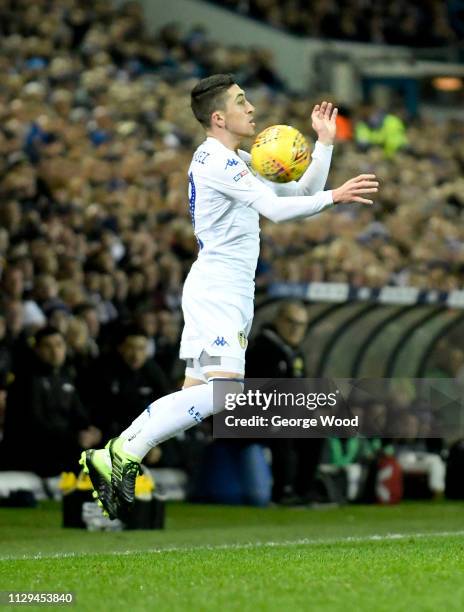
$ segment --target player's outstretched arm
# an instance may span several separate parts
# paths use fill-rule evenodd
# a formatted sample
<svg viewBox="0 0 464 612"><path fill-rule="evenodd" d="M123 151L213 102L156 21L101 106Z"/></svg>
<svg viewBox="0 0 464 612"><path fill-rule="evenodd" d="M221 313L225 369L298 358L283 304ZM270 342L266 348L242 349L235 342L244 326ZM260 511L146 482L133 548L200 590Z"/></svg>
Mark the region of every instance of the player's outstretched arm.
<svg viewBox="0 0 464 612"><path fill-rule="evenodd" d="M377 192L379 184L374 174L363 174L349 180L338 188L331 191L321 191L312 196L272 197L260 197L251 204L262 215L277 223L284 221L312 216L335 204L355 202L366 204L373 204L372 200L365 197Z"/></svg>
<svg viewBox="0 0 464 612"><path fill-rule="evenodd" d="M321 144L318 140L311 155L312 161L300 180L282 184L266 182L279 197L294 196L310 196L324 189L329 172L332 158L333 146Z"/></svg>
<svg viewBox="0 0 464 612"><path fill-rule="evenodd" d="M308 196L313 195L320 191L324 190L329 172L330 168L333 150L333 146L336 134L336 120L338 112L337 108L327 101L323 101L320 105L315 105L312 111L311 116L312 127L316 133L318 138L311 156L312 160L309 166L301 178L297 181L293 181L285 184L273 183L267 183L279 197L292 196Z"/></svg>
<svg viewBox="0 0 464 612"><path fill-rule="evenodd" d="M312 127L316 133L318 138L312 153L312 161L308 168L299 181L295 183L295 191L293 195L312 195L325 188L326 183L330 168L334 143L336 135L336 120L338 113L338 108L334 107L330 102L324 101L319 105L315 105L311 114Z"/></svg>

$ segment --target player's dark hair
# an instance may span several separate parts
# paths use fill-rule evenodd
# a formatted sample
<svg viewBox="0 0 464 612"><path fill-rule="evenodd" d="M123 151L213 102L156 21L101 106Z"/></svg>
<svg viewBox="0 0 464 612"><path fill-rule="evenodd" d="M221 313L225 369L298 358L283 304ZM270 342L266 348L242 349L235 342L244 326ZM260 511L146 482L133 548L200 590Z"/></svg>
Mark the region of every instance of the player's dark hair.
<svg viewBox="0 0 464 612"><path fill-rule="evenodd" d="M230 74L217 74L200 80L191 92L191 107L194 115L199 122L205 127L209 127L211 123L211 114L224 104L224 97L226 92L231 86L235 84L235 78Z"/></svg>

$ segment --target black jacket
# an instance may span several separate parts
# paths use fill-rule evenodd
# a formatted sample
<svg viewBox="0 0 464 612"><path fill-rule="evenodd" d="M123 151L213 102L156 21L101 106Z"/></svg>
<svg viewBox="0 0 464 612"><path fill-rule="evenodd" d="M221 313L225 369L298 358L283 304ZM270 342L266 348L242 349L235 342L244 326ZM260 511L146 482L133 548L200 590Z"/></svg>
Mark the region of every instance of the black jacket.
<svg viewBox="0 0 464 612"><path fill-rule="evenodd" d="M81 402L72 377L66 368L52 369L33 355L27 371L18 372L15 380L8 391L1 465L2 469L20 469L33 471L43 476L50 476L58 474L64 470L70 470L77 466L77 461L79 457L78 432L90 425L89 415Z"/></svg>
<svg viewBox="0 0 464 612"><path fill-rule="evenodd" d="M246 354L246 376L249 378L304 378L306 374L306 367L304 354L300 349L292 347L284 342L272 325L265 325L251 343Z"/></svg>
<svg viewBox="0 0 464 612"><path fill-rule="evenodd" d="M92 417L95 422L102 430L105 436L111 437L119 434L155 400L169 393L168 383L163 372L153 359L148 359L142 367L135 371L129 368L119 354L115 354L110 357L105 356L96 367L95 380L93 387Z"/></svg>

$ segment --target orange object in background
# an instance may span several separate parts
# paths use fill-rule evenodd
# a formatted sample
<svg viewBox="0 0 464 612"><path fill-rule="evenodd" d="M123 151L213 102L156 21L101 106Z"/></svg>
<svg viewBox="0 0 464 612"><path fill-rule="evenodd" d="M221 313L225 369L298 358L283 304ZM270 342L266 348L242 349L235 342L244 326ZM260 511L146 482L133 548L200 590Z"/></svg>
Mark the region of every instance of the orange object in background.
<svg viewBox="0 0 464 612"><path fill-rule="evenodd" d="M349 141L353 139L353 124L351 119L345 116L339 114L336 119L337 133L337 141Z"/></svg>

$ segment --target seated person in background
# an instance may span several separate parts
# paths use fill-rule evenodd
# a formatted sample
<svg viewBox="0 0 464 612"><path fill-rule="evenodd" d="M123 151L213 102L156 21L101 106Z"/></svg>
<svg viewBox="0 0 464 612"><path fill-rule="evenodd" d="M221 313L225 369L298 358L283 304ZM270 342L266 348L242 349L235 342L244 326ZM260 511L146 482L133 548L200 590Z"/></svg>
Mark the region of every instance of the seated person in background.
<svg viewBox="0 0 464 612"><path fill-rule="evenodd" d="M396 430L393 444L396 457L406 477L422 475L426 477L429 493L431 497L439 499L444 496L445 486L446 465L441 455L443 447L443 441L438 438L427 437L431 434L431 425L430 416L427 412L422 410L419 414L399 410L395 418ZM408 485L404 494L408 495Z"/></svg>
<svg viewBox="0 0 464 612"><path fill-rule="evenodd" d="M308 311L303 303L290 301L281 304L272 323L263 326L250 345L247 355L246 377L251 378L303 378L307 375L305 357L302 347L308 324ZM297 439L279 438L266 441L272 449L272 469L273 483L272 500L278 503L293 503L317 501L313 490L315 473L319 462L324 440L315 438L303 438Z"/></svg>
<svg viewBox="0 0 464 612"><path fill-rule="evenodd" d="M352 437L344 438L328 437L325 460L326 466L337 470L338 475L344 474L345 484L339 478L339 486L344 488L344 492L347 501L365 503L384 502L379 496L379 488L382 484L381 472L386 462L395 465L395 475L397 463L393 458L394 450L390 439L382 437L386 428L388 413L386 405L374 400L364 400L350 403L349 410L350 414L359 418L360 430L366 431L365 435L358 434ZM400 500L395 495L395 503ZM393 485L396 486L398 478Z"/></svg>
<svg viewBox="0 0 464 612"><path fill-rule="evenodd" d="M112 353L101 358L94 371L94 381L89 383L92 390L93 402L93 415L95 420L104 432L104 438L116 436L121 430L125 428L154 400L165 395L169 392L166 378L162 370L152 358L148 358L148 339L145 333L135 325L128 324L117 330L116 347Z"/></svg>
<svg viewBox="0 0 464 612"><path fill-rule="evenodd" d="M45 477L58 475L61 471L74 471L81 450L92 447L101 440L101 432L92 424L75 388L74 381L65 364L67 347L62 334L54 327L44 327L35 334L31 359L27 361L28 368L15 372L15 380L8 392L5 422L5 430L0 463L1 469L31 471Z"/></svg>

